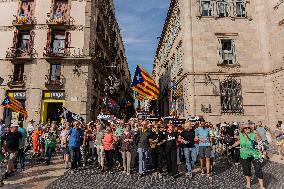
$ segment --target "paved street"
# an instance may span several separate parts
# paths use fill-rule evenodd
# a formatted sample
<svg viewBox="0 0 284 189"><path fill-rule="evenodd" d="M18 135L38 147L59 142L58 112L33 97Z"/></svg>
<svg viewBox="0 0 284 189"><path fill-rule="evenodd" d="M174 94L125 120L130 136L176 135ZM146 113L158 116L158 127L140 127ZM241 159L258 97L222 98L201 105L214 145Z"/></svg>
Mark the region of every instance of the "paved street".
<svg viewBox="0 0 284 189"><path fill-rule="evenodd" d="M80 170L74 174L71 174L70 171L66 172L64 176L61 177L46 188L50 189L66 189L64 188L72 189L85 188L83 189L92 188L97 188L104 189L113 188L129 189L144 188L151 189L149 188L158 189L168 189L177 188L181 189L192 188L205 189L209 188L224 189L237 189L244 188L243 176L240 167L239 169L229 168L225 163L219 162L214 175L212 181L198 174L191 180L182 175L179 178L175 179L169 177L165 177L161 179L151 175L141 178L136 174L129 176L124 175L121 172L113 174L103 174L92 167ZM284 189L284 184L283 180L284 172L284 165L272 162L270 162L265 164L264 169L266 183L266 187L270 189ZM258 188L254 178L252 189Z"/></svg>

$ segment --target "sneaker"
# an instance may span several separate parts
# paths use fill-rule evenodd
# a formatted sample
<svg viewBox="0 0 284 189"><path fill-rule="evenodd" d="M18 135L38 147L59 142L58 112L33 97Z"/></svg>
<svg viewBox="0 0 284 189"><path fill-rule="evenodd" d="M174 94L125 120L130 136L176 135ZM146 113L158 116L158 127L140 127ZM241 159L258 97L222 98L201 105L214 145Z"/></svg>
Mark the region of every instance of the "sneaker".
<svg viewBox="0 0 284 189"><path fill-rule="evenodd" d="M10 173L6 172L5 173L3 176L3 179L7 179L12 175Z"/></svg>
<svg viewBox="0 0 284 189"><path fill-rule="evenodd" d="M206 174L203 172L201 172L201 176L204 176Z"/></svg>
<svg viewBox="0 0 284 189"><path fill-rule="evenodd" d="M194 175L190 172L189 172L185 174L187 176L191 179L193 176Z"/></svg>
<svg viewBox="0 0 284 189"><path fill-rule="evenodd" d="M130 176L130 173L127 173L127 176Z"/></svg>
<svg viewBox="0 0 284 189"><path fill-rule="evenodd" d="M211 181L212 177L211 174L207 174L207 179L208 177Z"/></svg>
<svg viewBox="0 0 284 189"><path fill-rule="evenodd" d="M0 182L0 187L3 187L4 185L4 183L2 179Z"/></svg>

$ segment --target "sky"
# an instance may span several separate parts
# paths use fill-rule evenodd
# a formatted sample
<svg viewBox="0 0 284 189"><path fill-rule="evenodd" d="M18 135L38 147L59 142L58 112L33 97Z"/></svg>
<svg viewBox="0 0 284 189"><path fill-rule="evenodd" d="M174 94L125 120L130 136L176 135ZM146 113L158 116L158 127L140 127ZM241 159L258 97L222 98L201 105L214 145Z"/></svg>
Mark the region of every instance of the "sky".
<svg viewBox="0 0 284 189"><path fill-rule="evenodd" d="M156 50L158 46L159 39L156 37L160 37L168 10L170 0L114 0L115 6L116 15L120 28L126 51L126 55L128 62L129 67L132 77L133 77L134 72L137 65L140 65L149 72L152 73L152 67L155 54Z"/></svg>

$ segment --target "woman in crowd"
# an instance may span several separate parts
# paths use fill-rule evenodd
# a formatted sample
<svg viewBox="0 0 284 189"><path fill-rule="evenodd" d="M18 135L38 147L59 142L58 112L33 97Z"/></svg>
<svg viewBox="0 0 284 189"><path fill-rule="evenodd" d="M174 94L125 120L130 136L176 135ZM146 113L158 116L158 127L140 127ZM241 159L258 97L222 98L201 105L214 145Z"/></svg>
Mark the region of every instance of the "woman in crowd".
<svg viewBox="0 0 284 189"><path fill-rule="evenodd" d="M277 147L278 147L278 153L280 157L281 160L283 160L283 156L281 152L282 148L283 150L284 144L284 133L282 129L281 130L281 126L282 125L278 124L277 123L276 128L274 132L274 135Z"/></svg>
<svg viewBox="0 0 284 189"><path fill-rule="evenodd" d="M124 173L127 173L125 174L130 175L130 173L131 159L132 159L131 155L133 151L134 145L134 137L131 133L131 128L129 124L126 124L125 127L124 131L121 138L121 142L122 142L121 146L121 150L123 162Z"/></svg>
<svg viewBox="0 0 284 189"><path fill-rule="evenodd" d="M102 172L104 169L104 157L103 140L105 132L103 128L103 125L98 121L96 122L96 126L97 130L96 128L95 140L95 144L97 152L98 158L98 165L99 163L98 167Z"/></svg>
<svg viewBox="0 0 284 189"><path fill-rule="evenodd" d="M51 160L52 154L55 150L57 142L56 144L56 140L57 136L56 132L55 127L47 127L45 130L45 132L43 136L43 138L45 143L44 147L45 145L45 152L46 160L46 164L49 165Z"/></svg>
<svg viewBox="0 0 284 189"><path fill-rule="evenodd" d="M63 157L65 165L65 168L68 169L69 167L69 157L68 142L68 138L70 126L70 123L68 122L66 122L64 128L61 132L60 137L62 153L63 153Z"/></svg>
<svg viewBox="0 0 284 189"><path fill-rule="evenodd" d="M178 134L174 132L174 128L172 124L170 124L169 123L168 128L166 135L166 146L167 164L167 170L168 174L172 176L176 176L178 174L177 159L177 144Z"/></svg>
<svg viewBox="0 0 284 189"><path fill-rule="evenodd" d="M113 167L114 149L114 145L116 141L116 137L113 133L111 129L111 127L107 127L106 130L103 140L103 147L105 154L107 169L108 172L112 174L113 173L112 169Z"/></svg>
<svg viewBox="0 0 284 189"><path fill-rule="evenodd" d="M42 127L41 129L40 125L37 125L32 135L32 140L34 153L34 157L39 157L40 153L39 155L41 149L40 142L40 138L43 134Z"/></svg>
<svg viewBox="0 0 284 189"><path fill-rule="evenodd" d="M260 189L264 189L263 175L262 168L261 157L261 153L257 148L257 142L261 142L261 138L259 136L253 129L250 125L246 124L241 126L241 130L240 137L239 135L239 140L233 144L230 148L236 147L236 146L240 145L240 154L241 162L243 169L243 174L245 175L246 181L246 188L250 189L251 185L251 175L252 177L251 170L252 164L253 164L255 172L255 174L259 181Z"/></svg>

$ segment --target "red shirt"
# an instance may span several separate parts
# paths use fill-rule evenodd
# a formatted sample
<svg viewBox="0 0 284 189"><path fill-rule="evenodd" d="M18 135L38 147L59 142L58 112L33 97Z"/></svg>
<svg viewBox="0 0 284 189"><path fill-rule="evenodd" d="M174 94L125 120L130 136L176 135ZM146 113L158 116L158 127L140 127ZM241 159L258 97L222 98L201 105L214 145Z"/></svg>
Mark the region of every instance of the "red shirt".
<svg viewBox="0 0 284 189"><path fill-rule="evenodd" d="M115 141L115 139L112 133L108 133L110 134L105 134L103 140L103 146L104 150L110 150L114 149L114 145L113 144Z"/></svg>

